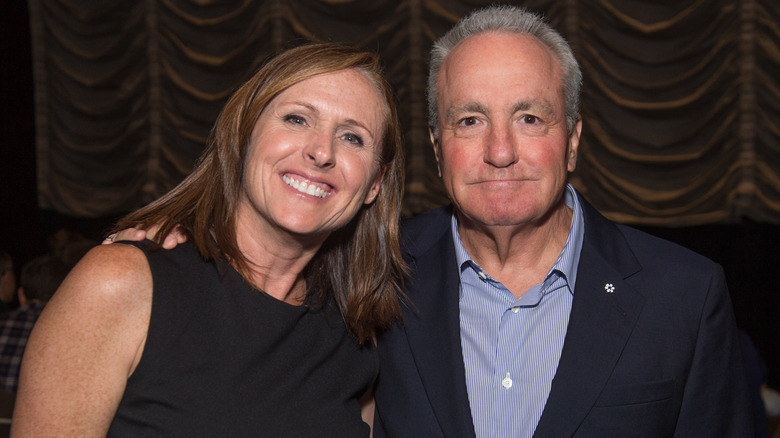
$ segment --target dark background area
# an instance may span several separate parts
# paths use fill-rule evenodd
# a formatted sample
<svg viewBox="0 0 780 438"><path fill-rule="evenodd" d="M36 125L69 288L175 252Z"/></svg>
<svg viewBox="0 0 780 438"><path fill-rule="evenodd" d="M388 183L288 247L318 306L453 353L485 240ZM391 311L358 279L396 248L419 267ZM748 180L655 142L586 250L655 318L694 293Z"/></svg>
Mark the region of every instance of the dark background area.
<svg viewBox="0 0 780 438"><path fill-rule="evenodd" d="M0 246L12 254L18 266L36 255L45 252L47 239L56 230L62 228L78 231L90 238L100 240L116 218L77 218L64 216L51 211L41 211L37 204L34 121L34 97L32 77L30 35L26 1L2 0L3 12L0 16L0 26L2 103L0 163L1 186L0 191ZM752 222L744 220L733 224L716 224L683 228L641 227L648 232L669 239L703 254L723 265L728 280L738 324L753 338L770 369L770 385L780 389L780 344L778 340L780 308L775 273L780 267L780 256L776 248L780 241L780 226Z"/></svg>
<svg viewBox="0 0 780 438"><path fill-rule="evenodd" d="M0 17L0 63L0 82L2 89L2 111L0 119L2 146L0 150L0 247L5 249L14 256L17 267L29 259L46 251L47 239L54 231L63 228L79 231L87 237L99 240L117 217L91 218L70 217L53 212L38 209L36 181L36 159L33 79L29 19L26 1L2 0L2 13Z"/></svg>

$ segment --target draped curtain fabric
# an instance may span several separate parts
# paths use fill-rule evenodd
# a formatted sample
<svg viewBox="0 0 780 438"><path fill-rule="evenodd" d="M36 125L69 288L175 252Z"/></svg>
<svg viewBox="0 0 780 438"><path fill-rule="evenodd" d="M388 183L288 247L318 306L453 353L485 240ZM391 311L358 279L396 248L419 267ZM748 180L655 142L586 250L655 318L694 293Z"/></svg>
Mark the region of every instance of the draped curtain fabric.
<svg viewBox="0 0 780 438"><path fill-rule="evenodd" d="M136 0L29 0L33 41L39 206L71 216L96 217L121 213L143 205L173 187L193 168L219 111L228 96L273 53L309 41L333 41L353 44L379 52L397 94L407 156L406 213L415 213L446 203L427 134L425 91L428 54L431 43L467 12L495 1L437 0ZM571 180L605 215L624 223L679 226L749 220L780 224L780 81L780 7L776 0L533 0L512 2L542 13L571 43L584 70L583 135L577 169Z"/></svg>

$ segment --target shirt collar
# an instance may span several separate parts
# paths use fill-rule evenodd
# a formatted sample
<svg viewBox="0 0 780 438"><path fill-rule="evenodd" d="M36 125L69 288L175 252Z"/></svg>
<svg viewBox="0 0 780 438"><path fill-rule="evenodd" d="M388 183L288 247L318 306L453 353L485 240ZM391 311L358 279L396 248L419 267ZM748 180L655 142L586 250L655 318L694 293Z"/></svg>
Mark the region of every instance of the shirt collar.
<svg viewBox="0 0 780 438"><path fill-rule="evenodd" d="M584 221L580 203L575 190L571 184L567 184L564 193L565 204L573 211L572 220L567 240L560 254L548 273L543 284L543 291L553 281L556 274L561 276L567 284L570 293L573 293L575 287L578 264L584 237ZM459 268L459 275L470 266L481 277L485 275L490 278L489 274L485 273L472 259L465 248L459 236L457 217L454 211L451 218L452 238L455 246L456 258Z"/></svg>

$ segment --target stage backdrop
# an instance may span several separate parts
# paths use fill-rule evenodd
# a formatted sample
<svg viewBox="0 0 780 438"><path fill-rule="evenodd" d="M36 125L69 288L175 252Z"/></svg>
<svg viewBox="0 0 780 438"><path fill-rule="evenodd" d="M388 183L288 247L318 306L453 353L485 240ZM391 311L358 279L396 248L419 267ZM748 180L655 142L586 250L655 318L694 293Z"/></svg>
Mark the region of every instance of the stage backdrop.
<svg viewBox="0 0 780 438"><path fill-rule="evenodd" d="M334 41L354 44L379 52L397 93L407 156L406 213L415 213L446 202L428 140L425 101L426 70L430 43L470 10L495 2L471 0L220 0L29 0L33 40L39 207L71 216L98 217L124 212L150 201L175 185L193 167L218 112L229 94L274 52L308 41ZM780 75L780 4L775 0L531 0L513 2L544 14L570 41L584 70L583 120L584 138L573 184L607 216L624 223L679 226L747 220L780 224Z"/></svg>

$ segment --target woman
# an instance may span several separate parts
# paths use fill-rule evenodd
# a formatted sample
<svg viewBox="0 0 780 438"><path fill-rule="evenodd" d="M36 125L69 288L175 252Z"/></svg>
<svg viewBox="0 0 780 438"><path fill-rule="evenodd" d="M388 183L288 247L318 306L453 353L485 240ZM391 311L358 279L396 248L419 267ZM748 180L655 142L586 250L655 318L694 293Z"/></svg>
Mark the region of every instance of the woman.
<svg viewBox="0 0 780 438"><path fill-rule="evenodd" d="M189 242L171 251L155 251L150 242L96 247L80 262L45 309L32 334L24 358L12 434L16 436L369 436L369 426L361 420L359 403L376 377L378 364L371 337L399 315L398 286L403 269L397 240L403 168L398 122L391 93L374 55L337 45L317 44L292 49L271 60L230 98L217 121L202 159L191 175L165 196L119 221L117 228L158 226L162 237L179 225Z"/></svg>

